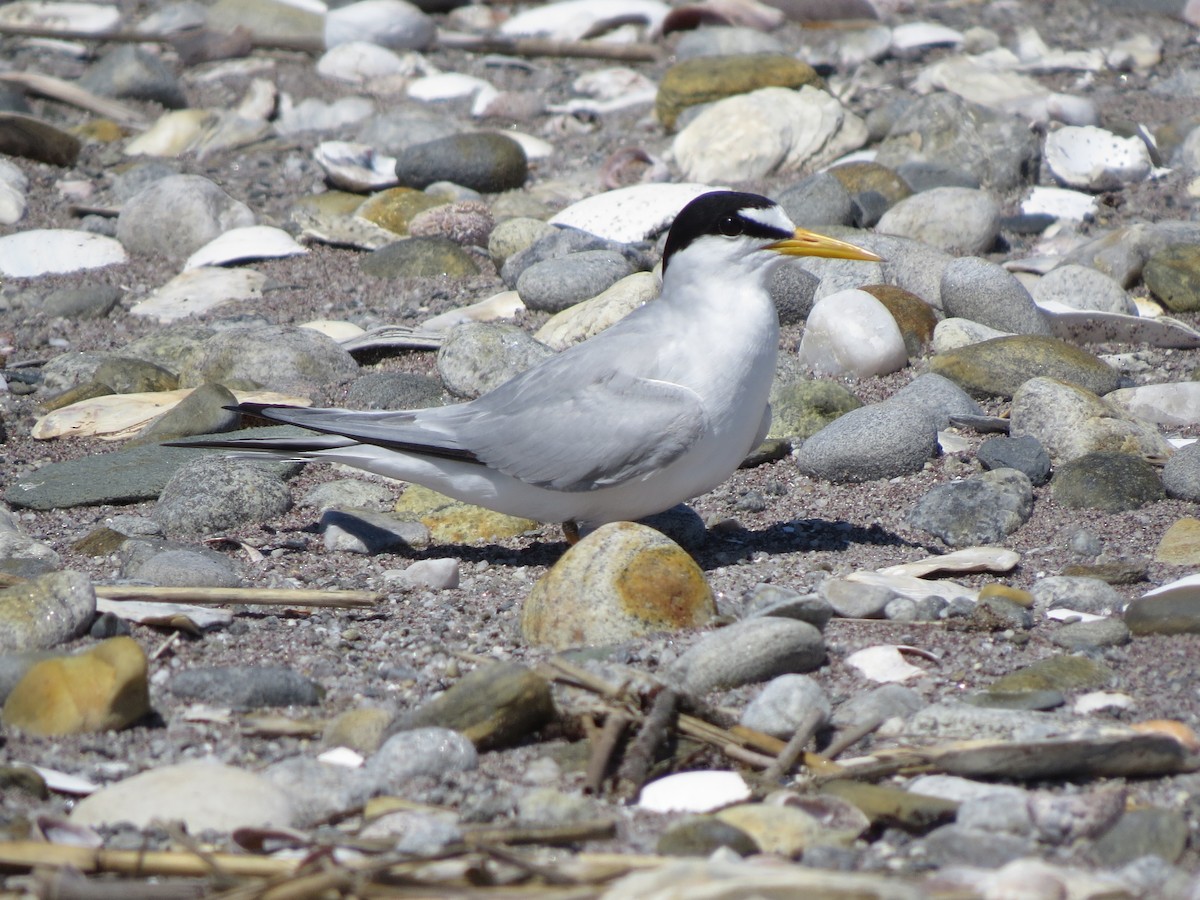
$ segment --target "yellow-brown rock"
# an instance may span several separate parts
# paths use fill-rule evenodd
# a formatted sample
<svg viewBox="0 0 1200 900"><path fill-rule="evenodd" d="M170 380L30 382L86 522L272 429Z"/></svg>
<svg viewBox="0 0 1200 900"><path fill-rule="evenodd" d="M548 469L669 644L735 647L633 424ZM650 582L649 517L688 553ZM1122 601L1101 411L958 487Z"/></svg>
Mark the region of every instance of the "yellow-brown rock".
<svg viewBox="0 0 1200 900"><path fill-rule="evenodd" d="M514 537L539 528L540 524L533 520L510 516L456 500L419 485L408 485L393 508L402 518L417 520L427 527L434 541L449 544L474 543Z"/></svg>
<svg viewBox="0 0 1200 900"><path fill-rule="evenodd" d="M1155 560L1159 562L1193 566L1200 562L1200 520L1188 517L1177 520L1171 525L1163 536L1155 552Z"/></svg>
<svg viewBox="0 0 1200 900"><path fill-rule="evenodd" d="M415 215L427 209L444 204L444 201L414 189L405 187L397 187L385 190L373 195L362 202L356 211L356 215L397 234L407 235L409 223Z"/></svg>
<svg viewBox="0 0 1200 900"><path fill-rule="evenodd" d="M668 130L673 130L680 114L689 106L712 102L731 96L769 87L799 88L806 85L823 88L824 82L812 67L790 56L779 54L745 54L720 57L702 57L681 61L667 70L660 83L655 108L657 117Z"/></svg>
<svg viewBox="0 0 1200 900"><path fill-rule="evenodd" d="M896 322L904 341L909 358L919 358L932 341L934 330L937 324L937 316L932 307L917 295L896 286L880 284L865 286L861 289L873 296L883 304Z"/></svg>
<svg viewBox="0 0 1200 900"><path fill-rule="evenodd" d="M528 642L557 648L612 643L659 631L670 631L703 625L716 613L712 591L698 565L680 546L651 527L619 521L602 526L568 550L553 568L535 585L524 605L521 631Z"/></svg>
<svg viewBox="0 0 1200 900"><path fill-rule="evenodd" d="M977 599L982 600L992 597L997 597L1009 600L1027 609L1031 609L1034 604L1034 596L1028 591L1003 584L998 582L994 582L983 586L980 591Z"/></svg>
<svg viewBox="0 0 1200 900"><path fill-rule="evenodd" d="M134 722L150 711L146 655L133 638L123 636L110 639L81 654L48 659L34 665L10 693L3 707L4 728L18 728L32 735L53 736L119 729Z"/></svg>
<svg viewBox="0 0 1200 900"><path fill-rule="evenodd" d="M912 195L912 190L908 184L895 170L875 162L860 161L841 164L828 169L830 174L837 178L852 196L866 192L877 193L886 198L888 207Z"/></svg>

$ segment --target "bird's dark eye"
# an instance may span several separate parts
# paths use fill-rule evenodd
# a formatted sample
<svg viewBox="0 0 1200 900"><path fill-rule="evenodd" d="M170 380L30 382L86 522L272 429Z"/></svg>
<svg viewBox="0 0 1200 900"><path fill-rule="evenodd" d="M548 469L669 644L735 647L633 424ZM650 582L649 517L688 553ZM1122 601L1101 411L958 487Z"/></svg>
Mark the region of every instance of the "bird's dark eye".
<svg viewBox="0 0 1200 900"><path fill-rule="evenodd" d="M735 216L723 216L718 223L718 227L721 233L726 236L739 236L742 232L742 225L739 219Z"/></svg>

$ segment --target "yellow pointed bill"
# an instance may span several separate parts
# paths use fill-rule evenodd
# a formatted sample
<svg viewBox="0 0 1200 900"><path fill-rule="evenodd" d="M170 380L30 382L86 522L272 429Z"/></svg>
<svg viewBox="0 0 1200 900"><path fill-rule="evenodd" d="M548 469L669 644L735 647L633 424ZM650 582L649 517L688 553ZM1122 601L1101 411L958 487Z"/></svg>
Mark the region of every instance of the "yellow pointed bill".
<svg viewBox="0 0 1200 900"><path fill-rule="evenodd" d="M881 257L856 245L803 229L797 229L792 237L769 244L766 248L787 256L808 256L867 261L882 261Z"/></svg>

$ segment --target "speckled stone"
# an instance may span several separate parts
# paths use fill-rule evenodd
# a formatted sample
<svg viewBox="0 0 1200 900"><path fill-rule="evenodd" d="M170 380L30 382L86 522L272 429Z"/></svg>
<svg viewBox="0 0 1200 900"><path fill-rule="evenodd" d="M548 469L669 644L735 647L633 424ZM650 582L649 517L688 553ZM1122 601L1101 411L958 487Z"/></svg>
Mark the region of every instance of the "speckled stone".
<svg viewBox="0 0 1200 900"><path fill-rule="evenodd" d="M654 529L633 523L617 522L602 526L569 549L534 587L524 604L521 627L524 638L531 643L559 648L578 645L613 643L658 631L672 631L706 624L716 613L712 591L695 561L679 546Z"/></svg>
<svg viewBox="0 0 1200 900"><path fill-rule="evenodd" d="M668 130L674 129L680 114L688 107L771 86L797 89L806 84L821 88L824 83L812 67L787 55L765 54L748 54L713 58L704 57L682 61L669 68L661 79L655 105L656 116Z"/></svg>

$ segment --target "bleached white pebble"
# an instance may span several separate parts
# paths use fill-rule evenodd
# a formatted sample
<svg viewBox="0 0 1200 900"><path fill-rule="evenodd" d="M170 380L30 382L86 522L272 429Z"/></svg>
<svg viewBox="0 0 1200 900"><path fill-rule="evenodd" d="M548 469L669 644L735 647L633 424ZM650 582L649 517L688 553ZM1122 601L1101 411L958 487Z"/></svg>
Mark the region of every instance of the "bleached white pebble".
<svg viewBox="0 0 1200 900"><path fill-rule="evenodd" d="M0 237L0 274L12 277L35 277L47 274L72 272L103 267L125 262L127 255L121 243L113 238L89 232L65 229L35 229Z"/></svg>
<svg viewBox="0 0 1200 900"><path fill-rule="evenodd" d="M893 317L879 300L864 291L851 289L828 295L816 303L809 315L798 353L800 363L824 375L835 377L848 374L863 378L897 371L907 365L908 357L903 338Z"/></svg>
<svg viewBox="0 0 1200 900"><path fill-rule="evenodd" d="M1146 179L1152 172L1152 164L1146 144L1138 137L1123 138L1101 128L1066 126L1048 135L1045 144L1045 160L1053 176L1067 186L1099 191L1117 189Z"/></svg>

